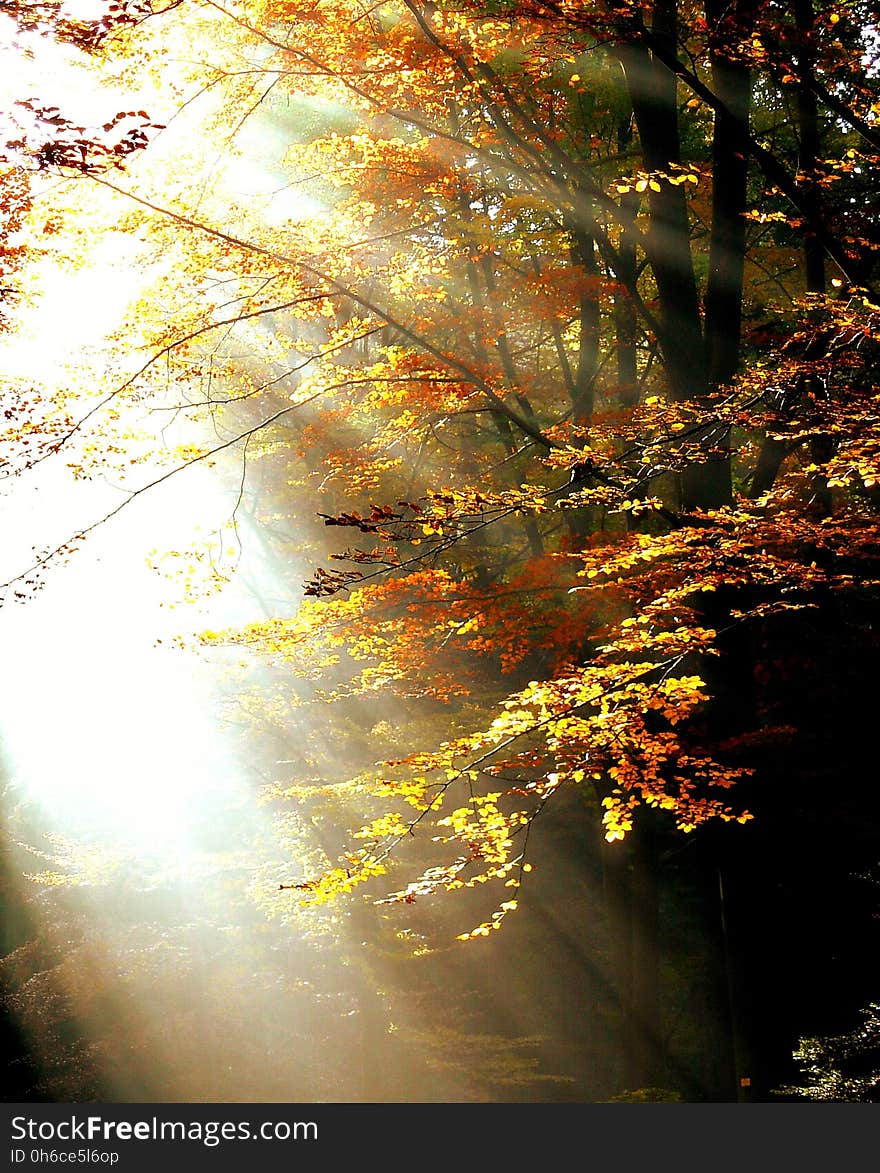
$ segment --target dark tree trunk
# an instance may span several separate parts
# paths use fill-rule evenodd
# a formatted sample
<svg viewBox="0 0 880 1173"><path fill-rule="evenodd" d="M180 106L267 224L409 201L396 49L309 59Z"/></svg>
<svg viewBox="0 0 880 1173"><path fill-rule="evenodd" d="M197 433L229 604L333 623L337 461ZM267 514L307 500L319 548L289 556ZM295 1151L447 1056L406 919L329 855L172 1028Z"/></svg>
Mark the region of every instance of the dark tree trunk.
<svg viewBox="0 0 880 1173"><path fill-rule="evenodd" d="M745 213L747 204L748 132L751 91L750 69L743 62L730 59L724 52L731 36L746 34L753 23L753 0L743 0L732 6L722 0L706 0L705 11L714 35L711 55L713 90L725 105L725 114L715 114L712 152L713 170L713 202L708 274L705 298L705 339L708 380L712 387L727 384L736 373L739 363L741 333L745 247Z"/></svg>
<svg viewBox="0 0 880 1173"><path fill-rule="evenodd" d="M706 0L705 11L712 34L711 60L713 89L724 104L724 112L715 113L712 152L713 176L712 216L708 272L705 296L705 357L707 385L713 389L731 382L738 369L741 343L747 189L749 120L751 93L750 70L743 62L730 59L725 49L732 39L748 32L752 22L755 0L740 0L731 6L723 0ZM730 458L721 456L689 472L691 498L709 508L729 504L732 498ZM724 428L705 436L706 445L726 449L730 438Z"/></svg>
<svg viewBox="0 0 880 1173"><path fill-rule="evenodd" d="M825 292L825 249L811 225L822 223L821 198L816 173L820 147L820 133L817 101L813 86L815 50L813 45L814 31L813 0L794 0L795 19L800 41L797 56L799 83L796 88L798 135L798 171L804 185L804 206L807 222L804 229L805 284L808 292Z"/></svg>
<svg viewBox="0 0 880 1173"><path fill-rule="evenodd" d="M592 420L595 396L595 381L599 363L600 320L600 309L598 291L600 274L594 238L585 232L578 232L574 239L573 258L580 266L590 286L579 298L579 322L580 328L578 358L575 376L574 393L572 397L572 420L578 426L588 426Z"/></svg>
<svg viewBox="0 0 880 1173"><path fill-rule="evenodd" d="M675 58L677 50L677 0L655 0L652 12L651 36L658 53L637 42L619 47L646 172L655 174L656 182L648 189L650 221L645 247L658 292L662 335L659 340L670 398L677 402L698 401L712 388L707 367L699 298L691 249L687 200L683 184L674 185L664 178L681 164L676 76L660 59L663 55ZM691 464L680 476L679 492L682 509L714 508L729 504L732 495L726 431L709 425L701 441L712 454L705 462ZM733 257L725 256L726 270L731 270Z"/></svg>
<svg viewBox="0 0 880 1173"><path fill-rule="evenodd" d="M658 866L655 833L652 826L643 824L633 830L633 864L631 876L632 948L629 1049L631 1064L637 1087L663 1087L666 1083L666 1067L662 1028L660 989L660 963Z"/></svg>
<svg viewBox="0 0 880 1173"><path fill-rule="evenodd" d="M801 177L802 201L805 217L803 248L805 290L809 293L826 293L825 249L812 225L821 225L823 214L821 194L816 172L821 146L820 122L814 83L815 48L813 43L815 20L812 0L794 0L794 15L799 37L796 65L799 80L796 89L798 149L798 172ZM749 494L754 500L771 490L786 457L797 448L798 444L767 437L762 444ZM832 506L832 495L821 467L834 454L834 442L829 436L816 436L810 442L811 460L821 469L814 475L812 508L821 516L830 514ZM794 403L805 395L821 395L823 391L820 379L811 375L802 375L792 399ZM804 353L804 361L823 357L828 340L817 336Z"/></svg>
<svg viewBox="0 0 880 1173"><path fill-rule="evenodd" d="M706 386L699 299L691 252L687 200L682 185L674 185L662 179L649 192L650 225L645 245L660 301L663 337L659 340L669 383L670 396L679 402L704 395ZM643 45L631 42L619 49L646 171L664 175L681 162L677 99L677 83L674 74ZM652 35L675 52L677 33L676 0L657 0L653 6Z"/></svg>
<svg viewBox="0 0 880 1173"><path fill-rule="evenodd" d="M823 214L821 194L816 170L820 152L820 129L818 108L814 86L814 19L813 0L795 0L795 17L801 43L798 54L799 83L797 87L797 108L799 139L798 170L805 177L807 209L811 220L821 224ZM834 455L835 445L830 436L816 436L810 443L811 459L820 469L813 478L813 497L811 503L815 512L822 516L830 515L832 508L832 494L821 467ZM825 251L817 236L807 225L804 238L804 265L806 292L826 293ZM811 377L804 380L807 394L819 395L822 391L819 379Z"/></svg>
<svg viewBox="0 0 880 1173"><path fill-rule="evenodd" d="M621 1076L626 1091L665 1086L667 1077L665 1050L661 1030L659 907L657 864L654 833L651 827L636 826L623 842L603 846L603 870L605 898L609 921L610 977L621 1025L623 1062Z"/></svg>
<svg viewBox="0 0 880 1173"><path fill-rule="evenodd" d="M618 258L615 276L618 286L614 296L614 311L618 392L619 405L625 409L635 407L638 401L637 338L637 325L636 308L630 291L636 288L638 276L634 226L638 212L639 197L637 192L631 191L621 197L621 213L623 221L618 248ZM619 124L617 138L618 151L623 152L629 145L633 132L632 115L628 114Z"/></svg>

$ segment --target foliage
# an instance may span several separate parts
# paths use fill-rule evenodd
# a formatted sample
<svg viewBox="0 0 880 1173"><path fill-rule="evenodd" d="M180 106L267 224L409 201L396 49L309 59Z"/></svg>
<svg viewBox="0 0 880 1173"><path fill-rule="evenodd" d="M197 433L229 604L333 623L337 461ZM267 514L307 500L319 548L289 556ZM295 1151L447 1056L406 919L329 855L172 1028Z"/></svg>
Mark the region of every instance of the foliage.
<svg viewBox="0 0 880 1173"><path fill-rule="evenodd" d="M876 14L871 4L737 3L439 4L247 0L180 7L143 27L135 10L118 9L112 39L149 73L159 37L176 36L205 48L179 85L208 102L218 178L188 185L189 153L175 154L173 180L133 153L158 126L142 109L110 119L103 131L126 135L107 147L50 110L30 106L40 123L56 126L51 149L12 139L34 170L70 174L104 195L159 268L159 285L138 306L137 334L121 332L125 369L89 411L43 422L17 472L52 456L86 479L102 467L163 467L135 484L134 497L191 466L236 453L242 473L231 526L246 495L253 523L280 557L307 569L301 607L240 629L203 633L201 646L244 648L319 684L329 739L352 703L375 706L370 718L394 719L400 750L344 779L274 778L265 797L307 811L360 809L359 819L324 869L292 871L280 887L306 906L364 892L382 908L490 886L493 904L458 939L487 938L518 908L542 817L562 792L583 795L607 842L619 848L641 827L664 835L755 823L772 802L780 757L803 735L804 711L774 716L768 681L793 674L796 654L779 648L788 634L845 629L844 646L855 643L878 587L877 248ZM235 144L249 132L266 135L275 180L301 194L281 211L234 192ZM105 430L144 402L176 423L183 438L170 451L137 453ZM17 419L8 444L20 454L29 427ZM10 240L22 218L10 188ZM105 167L126 160L124 179Z"/></svg>
<svg viewBox="0 0 880 1173"><path fill-rule="evenodd" d="M812 1101L837 1102L877 1102L880 1085L880 1068L877 1063L880 1049L880 1007L872 1003L862 1012L862 1022L851 1031L838 1035L801 1039L795 1054L801 1072L801 1081L798 1086L782 1089L782 1093Z"/></svg>
<svg viewBox="0 0 880 1173"><path fill-rule="evenodd" d="M400 844L425 829L439 849L425 871L386 899L402 901L494 880L519 888L531 823L560 786L594 786L610 841L624 837L640 807L658 808L685 832L713 819L747 821L753 812L727 794L753 771L740 748L757 730L707 721L707 671L720 689L738 632L756 644L787 610L822 610L836 593L865 592L875 583L873 389L877 307L850 279L873 256L874 242L847 229L845 207L834 202L834 241L825 222L810 223L843 273L830 296L792 286L777 305L749 285L737 296L771 319L775 332L737 377L713 387L711 369L694 381L682 368L702 363L677 353L685 296L652 243L665 216L680 216L679 278L707 262L696 228L715 221L709 244L722 247L712 169L720 166L701 109L723 117L713 83L719 28L682 9L677 36L696 66L685 68L640 12L567 10L487 11L465 5L425 8L383 9L360 46L334 36L345 6L323 9L320 30L309 13L288 6L248 19L272 59L291 68L308 61L313 92L357 108L367 129L317 136L292 148L286 166L323 177L336 194L324 219L301 227L303 254L284 246L296 275L274 273L300 322L330 317L346 299L354 305L297 385L293 407L316 401L297 448L313 465L303 477L285 446L272 452L292 481L307 487L319 451L323 495L369 494L370 507L321 510L325 525L371 541L331 553L345 569L317 569L296 617L208 636L300 665L316 654L339 671L328 700L386 691L451 705L478 692L499 705L476 730L379 766L353 780L356 792L398 803L355 833L356 847L328 874L291 883L304 899L319 901L383 873ZM806 196L874 165L857 134L837 135L839 158L820 179L797 179L794 160L749 142L760 182L736 217L803 228ZM689 134L690 158L669 156L664 167L633 168L619 148L620 126L635 117L644 160L656 156L632 55L644 53L658 73L673 67L694 96L673 117ZM782 10L762 17L742 6L743 38L727 56L780 100L804 71L783 75L783 41L804 53ZM639 322L631 348L640 386L637 405L623 406L620 376L608 366L623 312ZM741 246L744 264L780 270L795 254L773 250L764 228ZM624 244L647 261L634 280L622 281ZM517 900L503 898L475 936L499 926ZM845 68L831 51L821 59L822 86ZM853 99L851 124L872 86L865 71ZM254 248L214 232L243 264ZM309 787L279 785L276 792L303 801ZM762 472L772 449L783 453L768 483ZM287 22L283 40L270 31L274 18ZM709 347L710 321L693 336ZM781 193L795 211L774 211ZM725 475L740 489L725 500ZM413 467L424 492L413 501ZM710 269L703 297L717 294Z"/></svg>
<svg viewBox="0 0 880 1173"><path fill-rule="evenodd" d="M643 1103L666 1102L681 1102L681 1097L674 1091L664 1088L649 1087L637 1089L611 1098L608 1102L617 1103Z"/></svg>

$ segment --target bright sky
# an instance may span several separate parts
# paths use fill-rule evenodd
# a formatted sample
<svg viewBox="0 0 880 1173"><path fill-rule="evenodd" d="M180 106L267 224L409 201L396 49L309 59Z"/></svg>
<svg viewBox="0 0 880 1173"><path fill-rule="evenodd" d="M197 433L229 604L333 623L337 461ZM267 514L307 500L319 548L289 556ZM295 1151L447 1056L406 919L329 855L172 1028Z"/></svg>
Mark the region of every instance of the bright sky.
<svg viewBox="0 0 880 1173"><path fill-rule="evenodd" d="M261 615L253 597L239 579L194 607L174 606L182 587L150 568L154 551L185 549L194 536L205 540L230 521L236 470L234 454L225 467L197 466L144 495L92 534L70 561L49 569L45 587L26 603L0 607L4 670L0 680L0 728L7 809L25 809L32 833L38 816L44 850L56 835L96 850L116 871L110 886L192 883L215 870L218 850L231 858L254 855L254 835L274 836L270 816L257 810L253 777L240 769L236 749L220 719L216 665L173 646L176 634L243 623ZM16 335L3 338L3 376L24 388L36 383L48 394L79 382L85 396L107 393L98 380L109 361L108 334L119 327L151 274L139 271L140 246L127 235L105 228L89 246L82 266L68 269L55 255L36 263L25 278L32 301ZM0 580L28 567L35 552L69 536L124 500L113 473L75 482L62 456L0 483L3 531ZM60 104L70 116L97 122L107 117L108 102L90 74L74 67L71 53L38 39L31 57L4 40L0 55L0 106L30 93ZM141 1056L166 1089L199 1078L191 1069L181 1074L172 1051ZM124 955L126 944L112 923L90 912L93 947ZM272 596L272 575L259 558L250 558L245 526L245 562L250 581ZM254 971L265 943L242 938L239 961ZM48 211L65 198L65 185L52 179L37 204ZM160 997L154 1007L129 1007L129 1019L168 1012ZM151 479L149 467L134 471L129 488ZM240 904L253 878L246 868L238 882ZM87 887L76 890L83 911L93 898ZM33 872L54 867L51 859L34 858ZM256 1029L262 1008L255 1006L245 1032ZM133 423L158 425L133 407ZM85 370L95 372L95 386L82 378ZM216 1024L205 1021L205 1045ZM231 906L226 922L233 925L238 912ZM205 825L213 825L213 839L205 840ZM106 194L94 187L93 198L98 203ZM165 931L177 932L172 918Z"/></svg>

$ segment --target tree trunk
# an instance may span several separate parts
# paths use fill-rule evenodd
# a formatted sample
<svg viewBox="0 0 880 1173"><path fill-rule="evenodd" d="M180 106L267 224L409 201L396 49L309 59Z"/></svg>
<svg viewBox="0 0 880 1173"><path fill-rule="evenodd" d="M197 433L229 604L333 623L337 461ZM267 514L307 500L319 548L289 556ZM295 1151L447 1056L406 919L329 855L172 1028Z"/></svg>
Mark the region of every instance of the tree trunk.
<svg viewBox="0 0 880 1173"><path fill-rule="evenodd" d="M753 22L754 0L741 0L732 7L723 0L706 0L705 11L713 32L711 56L713 89L724 104L727 113L715 115L713 135L713 202L708 274L705 298L705 339L707 372L710 385L716 387L729 383L738 369L741 334L745 246L745 214L747 202L748 130L751 93L750 70L745 63L728 59L724 50L730 36L747 34Z"/></svg>
<svg viewBox="0 0 880 1173"><path fill-rule="evenodd" d="M599 363L600 319L600 309L598 293L599 269L593 237L584 232L578 232L575 237L572 260L580 265L586 278L593 285L579 297L579 321L580 329L578 357L572 401L572 419L574 424L582 427L589 426L593 416L595 393L595 381Z"/></svg>
<svg viewBox="0 0 880 1173"><path fill-rule="evenodd" d="M611 982L620 1019L623 1058L621 1077L627 1091L664 1085L666 1077L665 1053L661 1032L658 876L653 828L636 826L622 843L603 844L602 852L605 899L608 914Z"/></svg>
<svg viewBox="0 0 880 1173"><path fill-rule="evenodd" d="M633 829L633 863L631 875L632 967L629 1017L630 1035L629 1044L630 1060L636 1087L663 1087L666 1083L665 1047L663 1041L659 981L660 970L659 911L656 837L653 828L644 824Z"/></svg>
<svg viewBox="0 0 880 1173"><path fill-rule="evenodd" d="M683 185L673 185L661 178L681 163L677 100L677 83L674 74L641 44L625 44L617 50L622 63L646 171L658 174L657 190L649 188L650 225L645 246L659 297L663 337L659 340L669 384L670 397L679 402L704 395L706 383L699 301L691 251L687 202ZM651 34L675 52L677 31L676 0L654 0Z"/></svg>
<svg viewBox="0 0 880 1173"><path fill-rule="evenodd" d="M618 394L620 406L624 409L636 407L638 400L638 378L636 344L637 338L636 308L630 293L637 286L637 261L634 228L638 212L639 194L631 190L621 197L621 213L624 221L619 240L617 269L615 276L618 286L614 295L614 309ZM628 146L634 132L631 112L619 122L617 140L618 151L623 152Z"/></svg>
<svg viewBox="0 0 880 1173"><path fill-rule="evenodd" d="M818 223L822 222L822 201L816 170L820 152L820 133L818 109L814 85L814 19L813 0L795 0L795 19L802 41L798 53L797 111L799 138L798 168L806 185L805 197L810 217ZM830 435L815 436L810 443L811 460L821 469L813 478L812 509L821 516L827 516L832 511L832 495L821 467L834 455L835 445ZM804 265L806 292L826 293L825 254L822 244L807 225L804 237ZM807 394L820 395L822 391L819 378L809 377L804 381Z"/></svg>
<svg viewBox="0 0 880 1173"><path fill-rule="evenodd" d="M798 135L798 171L804 185L804 201L807 222L804 227L805 284L807 292L825 292L825 251L811 224L822 223L821 199L816 174L820 145L818 107L813 85L815 51L813 46L814 30L813 0L794 0L794 13L800 40L797 56L799 83L796 88Z"/></svg>
<svg viewBox="0 0 880 1173"><path fill-rule="evenodd" d="M650 223L645 246L659 296L662 336L659 340L671 400L678 402L700 401L710 388L697 287L690 242L688 206L683 184L672 185L665 177L681 165L676 76L659 58L665 54L675 58L677 47L677 0L654 0L651 33L659 54L636 42L618 48L639 136L645 170L656 178L649 192ZM715 455L714 449L727 450L726 430L708 425L701 441L712 454L706 461L689 465L679 477L680 504L683 509L714 508L729 504L731 497L729 458Z"/></svg>
<svg viewBox="0 0 880 1173"><path fill-rule="evenodd" d="M798 172L802 179L802 202L805 214L803 253L805 290L809 293L824 294L826 290L825 251L817 233L810 225L822 225L822 202L816 174L821 146L819 115L814 84L814 18L813 0L794 0L794 13L800 41L796 57L798 80L796 99L798 146ZM783 462L799 445L769 437L763 441L749 495L757 499L772 488ZM832 506L832 495L821 468L834 454L834 443L830 436L816 436L810 442L811 461L821 467L813 479L813 510L821 516L830 514ZM792 399L794 404L804 395L821 395L823 391L820 379L812 375L802 375ZM817 337L809 344L803 360L822 358L827 346L827 338Z"/></svg>

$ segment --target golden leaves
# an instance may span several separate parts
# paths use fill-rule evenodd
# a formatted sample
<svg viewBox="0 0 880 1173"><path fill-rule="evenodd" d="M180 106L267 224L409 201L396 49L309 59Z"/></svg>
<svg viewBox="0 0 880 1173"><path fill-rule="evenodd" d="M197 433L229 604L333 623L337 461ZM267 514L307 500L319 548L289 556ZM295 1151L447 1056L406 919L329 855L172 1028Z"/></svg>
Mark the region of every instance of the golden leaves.
<svg viewBox="0 0 880 1173"><path fill-rule="evenodd" d="M300 895L300 903L305 906L318 906L355 891L358 886L365 883L374 877L384 875L387 870L384 865L366 856L348 856L347 866L333 867L318 877L291 884L279 884L279 891L288 890L297 891Z"/></svg>
<svg viewBox="0 0 880 1173"><path fill-rule="evenodd" d="M474 940L481 937L487 937L491 932L499 929L505 916L518 907L518 903L515 899L501 903L488 920L483 922L471 930L457 935L456 939L462 941Z"/></svg>
<svg viewBox="0 0 880 1173"><path fill-rule="evenodd" d="M700 175L698 171L689 167L675 167L664 171L660 170L651 172L638 171L632 175L618 180L614 185L614 191L618 194L624 194L634 191L641 194L648 192L661 193L663 183L676 187L686 184L698 185L700 181Z"/></svg>

